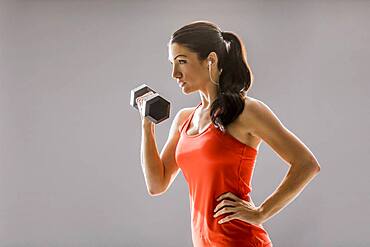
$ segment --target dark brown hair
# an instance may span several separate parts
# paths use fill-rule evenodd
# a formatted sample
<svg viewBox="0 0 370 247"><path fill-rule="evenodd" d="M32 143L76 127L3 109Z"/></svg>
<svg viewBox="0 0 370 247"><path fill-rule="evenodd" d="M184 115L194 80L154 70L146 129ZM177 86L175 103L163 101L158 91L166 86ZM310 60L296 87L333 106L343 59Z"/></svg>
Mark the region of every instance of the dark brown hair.
<svg viewBox="0 0 370 247"><path fill-rule="evenodd" d="M169 45L176 43L182 45L191 51L197 54L199 60L201 61L207 58L210 52L215 52L218 57L218 69L222 71L219 78L219 83L216 100L212 103L210 115L212 121L216 127L224 131L226 126L237 118L244 109L244 98L249 88L253 82L253 75L247 62L246 50L240 38L234 32L222 32L218 26L208 21L196 21L182 27L173 33L170 40Z"/></svg>

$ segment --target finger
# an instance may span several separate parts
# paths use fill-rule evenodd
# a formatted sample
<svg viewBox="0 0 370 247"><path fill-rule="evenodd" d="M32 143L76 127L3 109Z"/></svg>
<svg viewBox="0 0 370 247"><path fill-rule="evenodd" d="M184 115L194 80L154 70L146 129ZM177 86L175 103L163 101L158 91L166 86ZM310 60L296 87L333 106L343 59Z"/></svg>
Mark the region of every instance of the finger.
<svg viewBox="0 0 370 247"><path fill-rule="evenodd" d="M222 201L215 207L214 212L216 212L221 208L225 206L234 206L237 204L233 201L231 201L226 199Z"/></svg>
<svg viewBox="0 0 370 247"><path fill-rule="evenodd" d="M241 201L241 199L232 193L230 192L228 192L224 194L217 198L217 201L219 201L225 198L230 198L236 201Z"/></svg>
<svg viewBox="0 0 370 247"><path fill-rule="evenodd" d="M153 92L149 92L147 93L143 94L145 95L139 96L143 99L150 97L153 93L154 94Z"/></svg>
<svg viewBox="0 0 370 247"><path fill-rule="evenodd" d="M231 215L229 215L225 217L218 221L219 225L220 224L227 222L228 222L234 219L238 219L237 217L237 213Z"/></svg>
<svg viewBox="0 0 370 247"><path fill-rule="evenodd" d="M216 218L221 215L226 214L224 213L229 213L238 211L238 208L236 207L231 206L229 207L225 207L220 210L216 213L215 213L213 217Z"/></svg>
<svg viewBox="0 0 370 247"><path fill-rule="evenodd" d="M136 101L137 106L140 107L141 107L143 102L143 98L137 98Z"/></svg>
<svg viewBox="0 0 370 247"><path fill-rule="evenodd" d="M139 102L141 102L146 98L152 94L153 94L153 92L150 92L146 93L142 95L137 97L136 100L137 104Z"/></svg>
<svg viewBox="0 0 370 247"><path fill-rule="evenodd" d="M254 203L250 201L246 200L242 200L242 203L245 204L250 205L254 205Z"/></svg>
<svg viewBox="0 0 370 247"><path fill-rule="evenodd" d="M243 204L255 207L255 205L253 201L249 195L248 198L246 200L242 200Z"/></svg>
<svg viewBox="0 0 370 247"><path fill-rule="evenodd" d="M139 109L141 108L145 99L146 99L153 94L155 93L151 92L147 92L149 93L145 93L145 94L140 96L135 99L137 105Z"/></svg>

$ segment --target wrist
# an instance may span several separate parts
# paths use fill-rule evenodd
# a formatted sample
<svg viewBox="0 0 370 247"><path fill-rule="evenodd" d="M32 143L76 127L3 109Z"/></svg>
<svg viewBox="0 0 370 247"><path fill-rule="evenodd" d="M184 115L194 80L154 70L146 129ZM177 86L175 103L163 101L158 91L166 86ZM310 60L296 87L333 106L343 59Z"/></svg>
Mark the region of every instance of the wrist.
<svg viewBox="0 0 370 247"><path fill-rule="evenodd" d="M146 119L143 119L142 122L142 128L146 131L153 131L154 129L154 122L153 124L150 120Z"/></svg>
<svg viewBox="0 0 370 247"><path fill-rule="evenodd" d="M259 220L261 223L261 224L265 222L267 220L267 216L265 208L262 205L258 207L258 210Z"/></svg>

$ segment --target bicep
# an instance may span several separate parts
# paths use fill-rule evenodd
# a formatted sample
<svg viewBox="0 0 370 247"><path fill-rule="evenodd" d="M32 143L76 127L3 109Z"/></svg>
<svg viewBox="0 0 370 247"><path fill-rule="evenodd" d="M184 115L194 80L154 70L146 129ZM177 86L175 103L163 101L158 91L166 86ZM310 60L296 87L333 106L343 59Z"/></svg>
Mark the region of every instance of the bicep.
<svg viewBox="0 0 370 247"><path fill-rule="evenodd" d="M312 160L314 158L312 153L300 139L296 135L286 128L276 115L267 105L257 99L256 101L251 104L249 112L251 114L253 121L253 133L259 137L265 142L286 162L291 165L296 164L300 164L308 160Z"/></svg>
<svg viewBox="0 0 370 247"><path fill-rule="evenodd" d="M180 110L176 115L171 125L169 133L168 138L161 152L160 157L163 163L164 167L164 185L166 190L171 184L176 177L179 172L179 168L176 162L175 156L175 152L176 148L180 135L179 130L179 126L180 126L183 113L183 110Z"/></svg>

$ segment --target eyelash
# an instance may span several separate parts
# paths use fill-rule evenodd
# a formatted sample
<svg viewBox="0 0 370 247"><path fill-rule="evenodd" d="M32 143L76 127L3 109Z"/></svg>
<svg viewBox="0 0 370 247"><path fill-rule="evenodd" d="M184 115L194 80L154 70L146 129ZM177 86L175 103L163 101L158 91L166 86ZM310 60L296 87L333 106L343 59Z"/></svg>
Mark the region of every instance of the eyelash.
<svg viewBox="0 0 370 247"><path fill-rule="evenodd" d="M186 60L177 60L180 62L178 63L182 64L186 63ZM174 63L170 62L171 65ZM179 63L182 62L183 61L184 63Z"/></svg>

